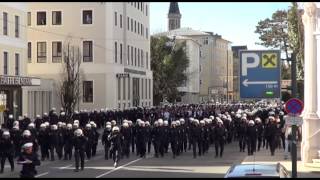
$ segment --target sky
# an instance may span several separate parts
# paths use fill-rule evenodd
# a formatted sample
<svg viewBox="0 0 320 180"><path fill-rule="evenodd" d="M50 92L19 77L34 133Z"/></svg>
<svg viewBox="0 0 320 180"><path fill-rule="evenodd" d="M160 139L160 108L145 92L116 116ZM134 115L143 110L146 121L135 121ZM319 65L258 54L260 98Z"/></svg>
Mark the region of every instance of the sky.
<svg viewBox="0 0 320 180"><path fill-rule="evenodd" d="M196 30L209 31L222 35L223 38L232 42L231 46L240 45L247 45L250 50L268 49L266 47L254 44L259 41L259 35L254 32L259 21L267 18L271 18L272 14L277 10L287 10L291 3L287 2L258 2L254 3L250 2L229 2L225 3L219 2L179 2L179 8L182 15L181 22L181 27L189 27ZM151 34L167 31L167 16L169 8L169 2L150 2L150 28Z"/></svg>

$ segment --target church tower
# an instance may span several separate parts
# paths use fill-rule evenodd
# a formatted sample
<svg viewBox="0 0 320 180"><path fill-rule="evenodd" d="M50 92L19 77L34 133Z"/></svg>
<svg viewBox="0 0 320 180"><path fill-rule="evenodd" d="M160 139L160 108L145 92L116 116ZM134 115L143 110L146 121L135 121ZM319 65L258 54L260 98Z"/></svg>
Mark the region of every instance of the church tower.
<svg viewBox="0 0 320 180"><path fill-rule="evenodd" d="M178 2L170 2L170 4L168 16L168 28L169 32L170 30L179 29L180 27L181 15L179 9Z"/></svg>

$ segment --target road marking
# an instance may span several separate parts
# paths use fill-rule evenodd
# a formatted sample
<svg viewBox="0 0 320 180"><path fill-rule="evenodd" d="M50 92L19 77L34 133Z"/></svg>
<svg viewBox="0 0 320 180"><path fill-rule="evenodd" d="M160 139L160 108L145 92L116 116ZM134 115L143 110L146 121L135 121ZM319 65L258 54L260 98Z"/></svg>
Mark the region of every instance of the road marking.
<svg viewBox="0 0 320 180"><path fill-rule="evenodd" d="M97 178L99 178L106 175L111 173L124 167L136 162L144 158L140 158L138 159L137 159L126 164L111 170L107 172L96 177Z"/></svg>
<svg viewBox="0 0 320 180"><path fill-rule="evenodd" d="M50 172L46 172L35 176L36 178L39 177L43 176L48 174Z"/></svg>
<svg viewBox="0 0 320 180"><path fill-rule="evenodd" d="M72 164L68 165L64 167L59 167L59 169L66 169L72 166Z"/></svg>

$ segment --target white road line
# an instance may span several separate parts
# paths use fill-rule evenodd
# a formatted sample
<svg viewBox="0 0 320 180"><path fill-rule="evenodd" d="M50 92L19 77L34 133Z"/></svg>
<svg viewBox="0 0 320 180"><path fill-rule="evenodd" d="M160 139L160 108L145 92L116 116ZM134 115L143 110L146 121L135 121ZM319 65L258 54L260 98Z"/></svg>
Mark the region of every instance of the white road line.
<svg viewBox="0 0 320 180"><path fill-rule="evenodd" d="M48 174L50 172L46 172L35 176L36 178L39 177L43 176Z"/></svg>
<svg viewBox="0 0 320 180"><path fill-rule="evenodd" d="M72 166L72 164L68 165L64 167L60 167L59 169L66 169Z"/></svg>
<svg viewBox="0 0 320 180"><path fill-rule="evenodd" d="M111 173L124 167L136 162L144 158L140 158L138 159L137 159L126 164L111 170L107 172L96 177L97 178L99 178L106 175Z"/></svg>

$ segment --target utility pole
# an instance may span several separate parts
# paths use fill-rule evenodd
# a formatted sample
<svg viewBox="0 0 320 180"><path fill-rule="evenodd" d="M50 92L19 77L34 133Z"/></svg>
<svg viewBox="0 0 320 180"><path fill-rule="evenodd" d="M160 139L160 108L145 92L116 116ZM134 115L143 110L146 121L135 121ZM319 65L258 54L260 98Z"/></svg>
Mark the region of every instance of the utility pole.
<svg viewBox="0 0 320 180"><path fill-rule="evenodd" d="M297 142L296 137L297 125L292 125L292 138L293 136L292 143L292 149L291 153L292 163L292 178L297 178ZM291 74L292 82L291 80L292 92L292 97L295 98L297 97L296 92L297 92L296 79L296 53L292 53L291 56Z"/></svg>

